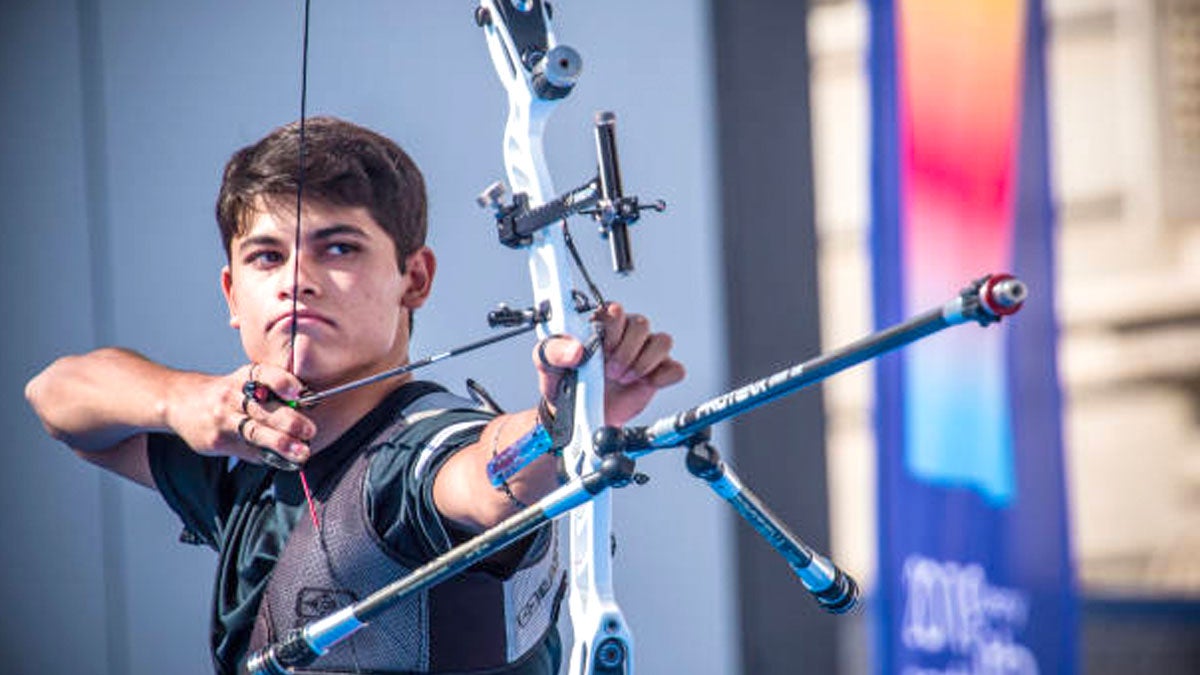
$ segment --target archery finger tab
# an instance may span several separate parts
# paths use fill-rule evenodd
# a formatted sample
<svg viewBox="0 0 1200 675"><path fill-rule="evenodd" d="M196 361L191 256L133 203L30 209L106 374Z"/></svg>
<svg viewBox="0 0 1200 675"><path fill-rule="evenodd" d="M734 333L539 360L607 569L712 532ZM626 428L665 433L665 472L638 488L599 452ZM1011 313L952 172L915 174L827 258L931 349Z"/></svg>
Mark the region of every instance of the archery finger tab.
<svg viewBox="0 0 1200 675"><path fill-rule="evenodd" d="M264 448L259 448L261 461L264 464L278 470L291 472L300 470L299 464L291 461L271 450Z"/></svg>

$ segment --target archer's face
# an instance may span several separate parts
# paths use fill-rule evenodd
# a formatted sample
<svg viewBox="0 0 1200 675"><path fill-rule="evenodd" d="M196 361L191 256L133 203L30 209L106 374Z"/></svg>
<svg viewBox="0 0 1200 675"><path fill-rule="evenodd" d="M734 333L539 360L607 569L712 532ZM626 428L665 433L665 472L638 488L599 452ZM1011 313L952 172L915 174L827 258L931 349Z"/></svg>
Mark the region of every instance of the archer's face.
<svg viewBox="0 0 1200 675"><path fill-rule="evenodd" d="M302 214L298 274L295 278L295 211L283 205L275 209L260 201L244 233L232 239L230 265L223 270L222 281L231 316L230 325L240 330L243 347L250 361L290 368L292 331L293 289L295 284L297 299L293 372L310 388L318 390L375 373L407 362L410 310L419 307L428 296L434 270L433 253L426 247L410 255L401 274L392 240L364 209L305 204Z"/></svg>

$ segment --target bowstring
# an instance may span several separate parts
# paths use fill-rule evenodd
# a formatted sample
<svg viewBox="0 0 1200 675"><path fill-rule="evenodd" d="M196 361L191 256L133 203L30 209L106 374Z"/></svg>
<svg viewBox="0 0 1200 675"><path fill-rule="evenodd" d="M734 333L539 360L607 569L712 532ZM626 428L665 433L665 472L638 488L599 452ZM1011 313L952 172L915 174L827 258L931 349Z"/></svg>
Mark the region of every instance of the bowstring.
<svg viewBox="0 0 1200 675"><path fill-rule="evenodd" d="M296 376L295 354L298 325L298 303L300 260L302 244L301 223L303 204L303 189L305 177L306 147L307 76L308 64L310 12L311 0L305 0L302 33L302 50L301 71L298 166L296 200L296 218L293 254L293 271L291 320L287 371ZM312 495L303 467L298 467L298 473L314 526L320 533L320 525Z"/></svg>
<svg viewBox="0 0 1200 675"><path fill-rule="evenodd" d="M296 222L293 261L292 308L288 366L288 371L295 375L295 354L298 323L299 269L302 244L301 223L303 204L303 190L305 175L306 145L307 80L308 64L310 12L311 0L305 0L303 25L299 134L299 163L297 175L296 210ZM312 494L302 465L297 469L318 543L325 555L324 560L331 577L337 580L337 575L331 564L329 552L325 541ZM352 643L350 652L355 673L360 672L357 652Z"/></svg>

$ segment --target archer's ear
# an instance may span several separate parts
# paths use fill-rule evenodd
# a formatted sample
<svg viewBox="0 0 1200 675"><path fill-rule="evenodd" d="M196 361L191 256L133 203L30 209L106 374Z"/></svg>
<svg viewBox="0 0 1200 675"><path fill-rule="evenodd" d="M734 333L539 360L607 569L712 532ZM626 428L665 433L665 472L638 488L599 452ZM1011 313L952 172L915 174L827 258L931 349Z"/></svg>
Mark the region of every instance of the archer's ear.
<svg viewBox="0 0 1200 675"><path fill-rule="evenodd" d="M436 259L431 249L427 247L422 247L407 257L405 267L405 275L409 281L409 285L402 298L402 306L412 310L421 307L427 299L431 291L432 283L436 270Z"/></svg>
<svg viewBox="0 0 1200 675"><path fill-rule="evenodd" d="M222 289L230 314L229 325L235 329L240 329L240 321L238 317L235 300L232 291L232 275L230 266L227 265L222 268L221 275L221 283Z"/></svg>

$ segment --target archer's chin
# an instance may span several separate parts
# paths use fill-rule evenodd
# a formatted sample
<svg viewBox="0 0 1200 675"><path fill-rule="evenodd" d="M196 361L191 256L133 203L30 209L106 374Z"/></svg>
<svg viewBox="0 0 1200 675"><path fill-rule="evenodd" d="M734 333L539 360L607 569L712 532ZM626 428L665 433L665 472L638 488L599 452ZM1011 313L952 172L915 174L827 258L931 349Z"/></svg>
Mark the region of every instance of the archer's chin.
<svg viewBox="0 0 1200 675"><path fill-rule="evenodd" d="M321 355L309 350L298 349L294 355L290 370L304 385L310 389L318 391L328 387L330 382L335 382L339 380L339 368L322 358Z"/></svg>

